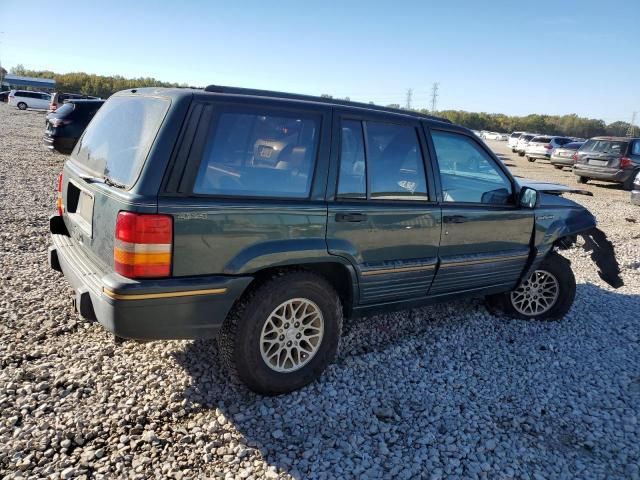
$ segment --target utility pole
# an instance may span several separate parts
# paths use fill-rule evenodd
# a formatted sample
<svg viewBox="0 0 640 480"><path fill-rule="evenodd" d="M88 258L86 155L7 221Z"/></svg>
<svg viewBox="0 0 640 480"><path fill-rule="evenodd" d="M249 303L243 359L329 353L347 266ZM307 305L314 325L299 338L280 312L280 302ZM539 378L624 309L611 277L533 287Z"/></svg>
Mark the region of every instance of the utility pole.
<svg viewBox="0 0 640 480"><path fill-rule="evenodd" d="M438 82L434 82L432 86L431 103L431 114L433 114L436 112L439 84Z"/></svg>
<svg viewBox="0 0 640 480"><path fill-rule="evenodd" d="M626 135L628 137L633 137L637 136L635 134L636 130L635 123L636 116L638 112L634 111L632 114L632 116L630 124L627 130Z"/></svg>
<svg viewBox="0 0 640 480"><path fill-rule="evenodd" d="M412 97L413 91L410 87L407 91L406 96L406 109L410 110L411 108Z"/></svg>
<svg viewBox="0 0 640 480"><path fill-rule="evenodd" d="M2 66L1 55L2 38L2 34L3 36L4 32L0 32L0 92L2 89L4 78Z"/></svg>

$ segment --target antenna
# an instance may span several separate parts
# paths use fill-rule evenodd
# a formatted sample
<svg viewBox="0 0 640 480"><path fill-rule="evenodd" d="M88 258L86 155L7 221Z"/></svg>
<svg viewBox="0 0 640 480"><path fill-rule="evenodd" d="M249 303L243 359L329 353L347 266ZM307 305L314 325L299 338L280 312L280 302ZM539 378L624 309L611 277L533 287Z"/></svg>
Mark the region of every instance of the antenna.
<svg viewBox="0 0 640 480"><path fill-rule="evenodd" d="M436 113L437 99L438 95L439 83L438 82L434 82L432 86L431 103L431 111L432 115L435 111Z"/></svg>
<svg viewBox="0 0 640 480"><path fill-rule="evenodd" d="M626 135L628 137L635 137L636 135L636 130L635 121L638 111L633 111L631 121L627 130Z"/></svg>
<svg viewBox="0 0 640 480"><path fill-rule="evenodd" d="M411 110L411 104L413 91L410 87L407 91L406 96L406 109Z"/></svg>

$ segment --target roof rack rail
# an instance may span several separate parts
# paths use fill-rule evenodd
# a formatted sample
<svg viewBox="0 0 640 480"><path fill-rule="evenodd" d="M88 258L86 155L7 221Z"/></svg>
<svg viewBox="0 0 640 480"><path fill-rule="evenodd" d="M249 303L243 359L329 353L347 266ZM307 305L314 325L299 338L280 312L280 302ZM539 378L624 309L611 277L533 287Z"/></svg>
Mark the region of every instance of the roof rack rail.
<svg viewBox="0 0 640 480"><path fill-rule="evenodd" d="M449 123L453 123L445 118L434 116L413 111L364 103L317 96L256 89L214 85L209 85L203 90L206 92L268 97L299 100L364 108L378 111L394 113L434 120Z"/></svg>

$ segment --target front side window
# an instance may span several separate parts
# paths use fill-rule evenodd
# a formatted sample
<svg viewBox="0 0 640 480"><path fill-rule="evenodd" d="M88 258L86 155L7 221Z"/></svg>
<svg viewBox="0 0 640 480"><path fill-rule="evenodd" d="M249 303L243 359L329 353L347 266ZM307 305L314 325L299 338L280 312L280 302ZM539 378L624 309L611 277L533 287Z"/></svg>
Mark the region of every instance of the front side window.
<svg viewBox="0 0 640 480"><path fill-rule="evenodd" d="M444 202L457 202L502 205L512 203L512 188L509 179L493 160L476 142L464 135L454 133L433 131L432 136L439 166Z"/></svg>
<svg viewBox="0 0 640 480"><path fill-rule="evenodd" d="M194 194L304 198L309 196L318 144L319 130L319 118L301 115L228 112L220 114L214 122L194 186Z"/></svg>

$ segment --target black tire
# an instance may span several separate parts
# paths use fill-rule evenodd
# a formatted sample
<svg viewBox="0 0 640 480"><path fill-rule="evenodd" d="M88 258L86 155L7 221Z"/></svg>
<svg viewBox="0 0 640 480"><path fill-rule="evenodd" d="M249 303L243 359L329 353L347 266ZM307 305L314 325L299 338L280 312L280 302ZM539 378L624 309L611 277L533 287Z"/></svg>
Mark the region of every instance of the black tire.
<svg viewBox="0 0 640 480"><path fill-rule="evenodd" d="M554 168L560 170L564 169L563 168L563 166L561 165L554 165Z"/></svg>
<svg viewBox="0 0 640 480"><path fill-rule="evenodd" d="M26 110L28 108L27 104L23 102L19 102L17 105L17 108L21 110Z"/></svg>
<svg viewBox="0 0 640 480"><path fill-rule="evenodd" d="M525 153L523 152L518 152L518 155L521 157L525 156Z"/></svg>
<svg viewBox="0 0 640 480"><path fill-rule="evenodd" d="M578 176L577 181L577 183L583 184L587 184L589 179L586 177L582 176Z"/></svg>
<svg viewBox="0 0 640 480"><path fill-rule="evenodd" d="M514 318L538 320L558 320L564 317L571 307L575 298L576 288L575 278L571 268L571 263L569 260L555 252L550 252L536 269L536 271L543 271L553 276L557 280L558 290L558 295L555 301L549 309L539 314L524 314L515 307L512 298L512 292L488 296L487 298L488 307L493 311L497 310L509 316Z"/></svg>
<svg viewBox="0 0 640 480"><path fill-rule="evenodd" d="M341 302L335 290L324 277L305 271L295 271L276 274L254 286L237 302L225 321L218 338L218 342L221 359L234 380L242 382L255 392L266 395L276 395L290 392L306 385L317 379L336 356L341 333L343 315ZM260 336L265 323L273 311L283 303L294 298L302 298L310 300L317 305L322 314L324 325L324 332L317 351L307 363L297 370L286 373L279 372L271 368L262 357L260 349Z"/></svg>
<svg viewBox="0 0 640 480"><path fill-rule="evenodd" d="M536 158L532 157L527 157L527 160L530 162L535 162L536 160Z"/></svg>
<svg viewBox="0 0 640 480"><path fill-rule="evenodd" d="M636 171L634 171L630 176L623 184L623 189L627 191L629 191L633 190L634 186L634 181L636 177L636 176L640 170Z"/></svg>

